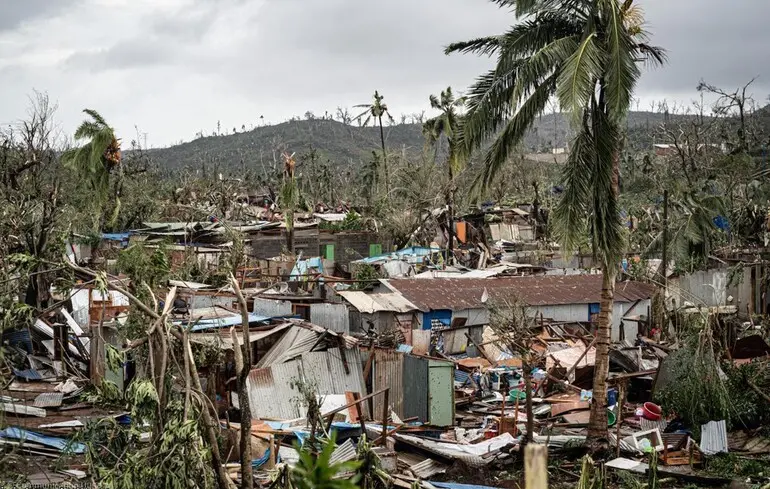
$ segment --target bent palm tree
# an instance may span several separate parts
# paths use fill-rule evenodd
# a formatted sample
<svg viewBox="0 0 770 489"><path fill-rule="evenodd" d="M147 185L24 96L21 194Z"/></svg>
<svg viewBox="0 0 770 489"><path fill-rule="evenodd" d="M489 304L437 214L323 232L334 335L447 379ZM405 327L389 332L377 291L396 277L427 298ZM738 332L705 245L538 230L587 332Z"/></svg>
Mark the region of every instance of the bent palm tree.
<svg viewBox="0 0 770 489"><path fill-rule="evenodd" d="M113 172L120 169L122 159L119 140L115 136L114 130L110 127L99 113L91 109L85 109L83 112L90 116L90 120L83 121L74 134L74 139L78 141L87 139L88 141L82 146L66 151L63 156L63 160L66 166L75 171L89 183L99 203L103 205L109 199L110 176ZM115 206L110 222L114 223L120 211L120 197L116 186L115 195Z"/></svg>
<svg viewBox="0 0 770 489"><path fill-rule="evenodd" d="M454 215L455 175L460 172L465 164L467 154L461 141L460 134L462 122L462 115L458 113L466 101L462 98L455 99L450 86L445 91L441 92L440 96L430 95L431 108L442 111L439 115L425 122L423 126L423 132L429 144L436 144L440 139L442 135L446 136L448 143L448 158L447 165L449 181L446 197L446 201L448 212L448 232L447 265L451 264L454 254Z"/></svg>
<svg viewBox="0 0 770 489"><path fill-rule="evenodd" d="M90 140L86 144L68 151L64 155L65 163L72 169L78 172L89 181L93 188L102 196L106 196L109 189L109 175L121 164L121 156L119 140L115 136L114 130L110 127L99 113L91 109L86 109L82 111L92 118L81 123L73 137L77 141L86 139Z"/></svg>
<svg viewBox="0 0 770 489"><path fill-rule="evenodd" d="M363 126L367 126L372 121L379 125L383 163L384 179L386 196L390 193L389 184L389 176L382 118L386 116L391 122L395 121L389 112L387 105L383 102L384 96L375 91L373 97L373 104L365 104L355 105L354 108L367 108L364 112L355 117L354 120L361 122Z"/></svg>
<svg viewBox="0 0 770 489"><path fill-rule="evenodd" d="M557 97L562 108L569 113L577 133L563 174L565 192L555 211L556 229L567 249L574 249L582 234L588 233L594 252L604 270L596 349L596 361L588 442L595 446L603 445L607 438L606 392L615 280L618 263L624 244L618 201L618 167L621 123L627 113L635 85L641 74L640 62L664 63L665 51L646 43L646 32L642 29L643 15L631 0L492 0L501 6L512 7L519 21L505 34L450 45L445 52L468 52L486 55L498 55L496 67L480 77L471 88L463 136L469 148L477 148L489 138L496 138L485 155L481 182L488 185L552 97Z"/></svg>

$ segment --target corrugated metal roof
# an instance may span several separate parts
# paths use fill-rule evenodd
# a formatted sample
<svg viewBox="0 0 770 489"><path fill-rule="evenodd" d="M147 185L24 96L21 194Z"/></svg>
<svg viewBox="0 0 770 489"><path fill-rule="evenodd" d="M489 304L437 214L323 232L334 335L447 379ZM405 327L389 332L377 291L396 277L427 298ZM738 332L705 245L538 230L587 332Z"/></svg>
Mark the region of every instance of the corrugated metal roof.
<svg viewBox="0 0 770 489"><path fill-rule="evenodd" d="M425 460L417 464L410 466L409 469L415 477L423 480L438 474L446 472L448 466L427 457Z"/></svg>
<svg viewBox="0 0 770 489"><path fill-rule="evenodd" d="M257 362L257 367L261 368L285 362L297 357L304 353L309 351L318 340L318 334L314 331L298 327L293 327Z"/></svg>
<svg viewBox="0 0 770 489"><path fill-rule="evenodd" d="M338 348L333 348L323 352L310 352L302 355L301 360L305 379L315 385L317 394L322 395L344 394L346 392L358 392L362 397L366 395L367 390L363 377L361 356L358 349L345 351L345 358L348 364L348 373L346 374L341 352Z"/></svg>
<svg viewBox="0 0 770 489"><path fill-rule="evenodd" d="M479 279L440 279L426 280L404 279L392 279L386 282L390 288L399 292L410 302L422 311L439 310L459 310L481 308L487 307L481 300L485 290L491 300L512 300L516 298L531 306L599 303L601 299L602 275L570 275L568 276L539 276ZM653 285L638 282L621 282L616 285L615 301L620 302L632 302L651 298L655 288Z"/></svg>
<svg viewBox="0 0 770 489"><path fill-rule="evenodd" d="M34 406L39 408L52 407L57 407L62 405L63 399L64 394L60 392L53 392L49 393L42 393L35 398L34 402Z"/></svg>
<svg viewBox="0 0 770 489"><path fill-rule="evenodd" d="M395 293L368 293L361 291L340 291L337 293L341 296L360 312L369 314L379 312L387 311L400 313L404 313L417 310L418 308L403 296Z"/></svg>
<svg viewBox="0 0 770 489"><path fill-rule="evenodd" d="M223 349L229 350L233 349L233 342L229 330L218 333L197 333L189 336L192 343L211 345L218 345ZM267 331L249 331L249 338L252 343L278 333L293 325L289 323L279 325L272 329ZM243 336L240 330L237 334L239 345L243 345Z"/></svg>
<svg viewBox="0 0 770 489"><path fill-rule="evenodd" d="M330 464L334 465L335 464L349 461L357 459L357 448L353 443L351 439L347 439L347 440L336 448L332 454L330 458Z"/></svg>

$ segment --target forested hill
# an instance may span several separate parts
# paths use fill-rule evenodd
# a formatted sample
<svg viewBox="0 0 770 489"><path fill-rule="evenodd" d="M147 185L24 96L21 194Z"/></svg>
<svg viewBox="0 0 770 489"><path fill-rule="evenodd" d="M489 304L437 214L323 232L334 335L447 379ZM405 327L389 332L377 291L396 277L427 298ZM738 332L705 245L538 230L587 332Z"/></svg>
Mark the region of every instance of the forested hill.
<svg viewBox="0 0 770 489"><path fill-rule="evenodd" d="M355 166L372 158L372 151L380 149L379 128L348 125L328 118L285 122L277 125L257 127L247 131L201 137L192 141L161 149L152 149L150 154L159 167L165 170L219 166L224 169L231 168L273 166L275 160L280 168L280 154L284 150L302 155L314 149L320 159L344 166ZM549 151L553 146L564 147L571 136L568 122L562 113L543 115L526 137L524 150L528 152ZM393 124L384 128L388 152L394 154L404 151L414 158L423 151L425 143L420 124ZM631 112L628 119L629 132L634 134L636 140L644 145L651 144L655 138L655 130L664 120L664 114L649 112ZM689 116L672 116L676 118L685 118Z"/></svg>

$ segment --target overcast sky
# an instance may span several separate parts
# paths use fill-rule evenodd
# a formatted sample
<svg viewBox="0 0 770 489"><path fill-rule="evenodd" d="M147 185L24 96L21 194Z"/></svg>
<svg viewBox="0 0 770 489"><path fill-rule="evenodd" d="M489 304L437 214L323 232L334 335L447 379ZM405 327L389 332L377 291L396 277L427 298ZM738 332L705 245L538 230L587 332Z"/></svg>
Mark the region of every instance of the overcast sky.
<svg viewBox="0 0 770 489"><path fill-rule="evenodd" d="M443 46L453 41L501 32L514 20L511 14L483 0L0 0L0 122L9 123L23 117L31 90L46 91L59 105L58 119L69 134L82 118L82 108L96 108L117 130L124 140L133 138L136 125L154 147L191 139L198 131L211 132L219 119L226 129L257 124L262 114L267 122L279 122L311 110L317 115L369 101L375 88L381 92L393 113L414 113L427 108L427 96L449 85L461 92L491 61L467 55L443 56ZM763 102L770 92L770 32L767 28L768 0L735 0L729 4L716 0L638 0L645 10L654 42L670 50L668 67L645 74L637 92L643 108L651 100L665 98L686 101L696 98L695 86L701 78L723 87L735 87L759 75L752 92Z"/></svg>

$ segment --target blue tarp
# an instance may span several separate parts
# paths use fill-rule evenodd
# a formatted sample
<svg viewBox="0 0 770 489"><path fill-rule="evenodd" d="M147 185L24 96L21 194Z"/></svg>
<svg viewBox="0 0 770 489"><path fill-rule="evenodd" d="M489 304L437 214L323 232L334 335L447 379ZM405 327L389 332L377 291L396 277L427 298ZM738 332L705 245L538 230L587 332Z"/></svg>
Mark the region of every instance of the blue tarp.
<svg viewBox="0 0 770 489"><path fill-rule="evenodd" d="M414 257L421 258L442 252L441 248L435 247L436 248L416 247L411 247L393 252L366 258L355 261L355 263L363 263L370 264L389 259L398 259L402 260L405 258Z"/></svg>
<svg viewBox="0 0 770 489"><path fill-rule="evenodd" d="M0 438L12 439L37 443L63 451L69 451L76 454L81 454L85 452L86 447L83 443L72 442L63 438L42 435L37 433L14 427L10 427L0 431Z"/></svg>
<svg viewBox="0 0 770 489"><path fill-rule="evenodd" d="M291 273L291 277L299 277L308 275L310 269L316 269L318 273L323 274L323 261L321 257L314 257L297 261Z"/></svg>
<svg viewBox="0 0 770 489"><path fill-rule="evenodd" d="M102 240L113 241L128 241L130 237L131 233L127 232L123 233L102 233Z"/></svg>
<svg viewBox="0 0 770 489"><path fill-rule="evenodd" d="M252 460L252 467L256 469L257 468L261 467L263 465L269 460L270 456L270 452L269 448L268 448L263 456L257 459Z"/></svg>
<svg viewBox="0 0 770 489"><path fill-rule="evenodd" d="M337 431L354 430L360 429L361 425L357 423L339 422L333 422L331 426L333 430ZM310 435L309 431L301 430L296 430L292 432L296 436L300 443L300 445L303 445L305 441ZM266 423L270 425L270 421Z"/></svg>
<svg viewBox="0 0 770 489"><path fill-rule="evenodd" d="M715 226L719 229L723 231L729 231L730 229L730 224L728 220L728 219L721 215L716 217L713 220Z"/></svg>
<svg viewBox="0 0 770 489"><path fill-rule="evenodd" d="M42 380L42 376L37 370L33 369L21 370L22 371L12 368L14 375L20 378L27 380Z"/></svg>

